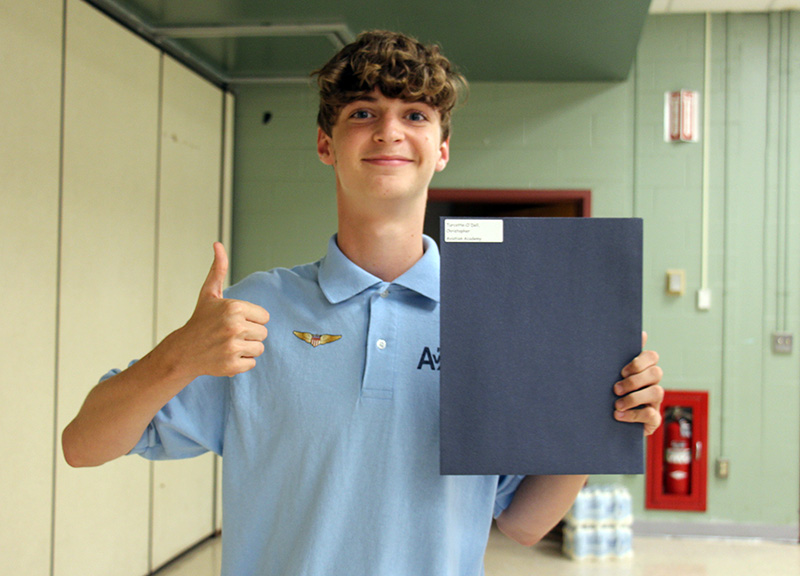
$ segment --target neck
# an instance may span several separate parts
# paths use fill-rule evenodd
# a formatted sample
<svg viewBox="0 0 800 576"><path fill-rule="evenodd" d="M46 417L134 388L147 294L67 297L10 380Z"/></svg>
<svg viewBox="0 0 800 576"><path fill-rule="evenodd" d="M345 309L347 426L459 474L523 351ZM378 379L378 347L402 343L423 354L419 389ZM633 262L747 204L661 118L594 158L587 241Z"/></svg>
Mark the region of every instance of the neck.
<svg viewBox="0 0 800 576"><path fill-rule="evenodd" d="M425 204L424 202L403 216L382 214L377 217L354 213L339 209L338 247L355 264L386 282L391 282L411 268L423 255L422 231L424 222Z"/></svg>

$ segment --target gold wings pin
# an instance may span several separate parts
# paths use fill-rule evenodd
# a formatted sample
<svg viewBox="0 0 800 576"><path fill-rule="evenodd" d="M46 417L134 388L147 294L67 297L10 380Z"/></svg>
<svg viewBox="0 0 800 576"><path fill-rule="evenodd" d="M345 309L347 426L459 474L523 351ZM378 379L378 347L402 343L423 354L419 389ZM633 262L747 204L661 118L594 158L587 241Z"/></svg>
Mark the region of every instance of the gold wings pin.
<svg viewBox="0 0 800 576"><path fill-rule="evenodd" d="M314 347L336 341L342 338L342 335L319 334L314 334L307 332L293 331L293 334L300 339Z"/></svg>

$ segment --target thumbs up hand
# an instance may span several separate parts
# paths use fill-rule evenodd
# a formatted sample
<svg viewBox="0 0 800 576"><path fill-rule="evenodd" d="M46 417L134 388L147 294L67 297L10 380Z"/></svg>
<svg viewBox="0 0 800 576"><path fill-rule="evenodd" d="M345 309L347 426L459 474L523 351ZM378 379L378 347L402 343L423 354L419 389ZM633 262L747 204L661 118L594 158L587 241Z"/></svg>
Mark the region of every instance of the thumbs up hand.
<svg viewBox="0 0 800 576"><path fill-rule="evenodd" d="M200 291L195 309L189 321L181 328L168 337L172 342L173 350L182 356L181 371L192 378L202 375L231 376L248 371L255 366L257 357L263 353L267 330L265 326L269 319L269 313L262 307L251 302L223 298L223 287L228 268L228 257L223 245L218 242L214 244L214 260L208 275Z"/></svg>
<svg viewBox="0 0 800 576"><path fill-rule="evenodd" d="M210 298L223 299L224 284L228 269L229 264L226 250L220 242L213 243L214 257L211 268L201 289L199 299L203 299L205 297Z"/></svg>
<svg viewBox="0 0 800 576"><path fill-rule="evenodd" d="M62 444L66 461L73 466L95 466L128 453L134 447L157 412L196 377L204 375L232 376L254 368L258 355L263 354L269 315L262 307L248 302L223 298L223 287L228 267L227 254L222 244L215 243L213 265L201 289L194 312L186 324L173 332L138 362L112 377L102 381L92 389L76 417L63 431Z"/></svg>

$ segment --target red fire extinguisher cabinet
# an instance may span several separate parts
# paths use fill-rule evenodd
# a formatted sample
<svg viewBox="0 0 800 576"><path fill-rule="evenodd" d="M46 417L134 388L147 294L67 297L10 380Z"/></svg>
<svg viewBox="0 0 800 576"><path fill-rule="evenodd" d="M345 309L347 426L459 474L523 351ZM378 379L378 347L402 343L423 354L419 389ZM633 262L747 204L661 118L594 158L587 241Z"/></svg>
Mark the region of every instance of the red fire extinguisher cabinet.
<svg viewBox="0 0 800 576"><path fill-rule="evenodd" d="M667 390L661 408L663 423L655 433L648 437L647 445L646 492L645 508L652 509L706 511L707 487L708 422L708 392Z"/></svg>

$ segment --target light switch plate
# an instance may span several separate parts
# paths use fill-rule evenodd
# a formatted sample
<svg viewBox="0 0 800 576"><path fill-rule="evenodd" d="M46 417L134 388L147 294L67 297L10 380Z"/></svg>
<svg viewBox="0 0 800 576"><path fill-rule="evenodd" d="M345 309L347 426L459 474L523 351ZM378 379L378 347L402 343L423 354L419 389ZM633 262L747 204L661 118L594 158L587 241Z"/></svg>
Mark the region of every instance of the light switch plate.
<svg viewBox="0 0 800 576"><path fill-rule="evenodd" d="M668 269L666 272L666 290L668 294L681 295L685 293L685 270L679 269Z"/></svg>

